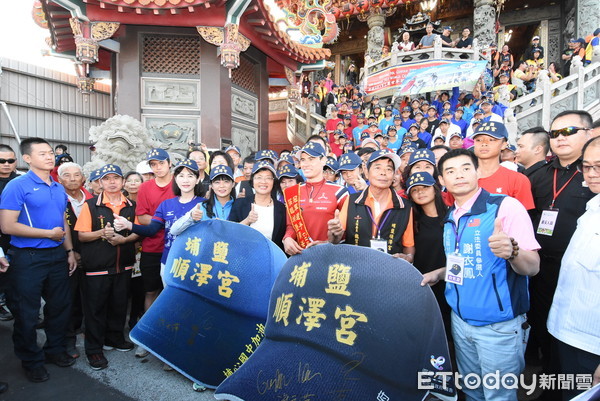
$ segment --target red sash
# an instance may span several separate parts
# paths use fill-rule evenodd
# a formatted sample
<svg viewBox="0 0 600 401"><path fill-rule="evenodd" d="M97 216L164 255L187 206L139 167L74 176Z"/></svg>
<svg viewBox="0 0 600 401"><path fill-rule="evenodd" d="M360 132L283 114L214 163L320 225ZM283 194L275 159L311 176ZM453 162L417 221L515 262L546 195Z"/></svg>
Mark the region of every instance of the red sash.
<svg viewBox="0 0 600 401"><path fill-rule="evenodd" d="M306 227L303 217L300 205L300 196L301 184L298 184L294 187L287 188L284 192L284 196L287 213L291 223L296 233L297 238L296 239L298 243L302 248L306 248L312 241ZM292 192L296 186L297 188L297 194L288 197L288 192Z"/></svg>

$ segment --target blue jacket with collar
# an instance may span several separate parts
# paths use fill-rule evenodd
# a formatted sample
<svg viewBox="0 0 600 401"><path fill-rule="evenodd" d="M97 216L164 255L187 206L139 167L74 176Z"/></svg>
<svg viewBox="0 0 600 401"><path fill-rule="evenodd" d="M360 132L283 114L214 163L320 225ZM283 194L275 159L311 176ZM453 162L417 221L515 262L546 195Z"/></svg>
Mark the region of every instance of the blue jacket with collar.
<svg viewBox="0 0 600 401"><path fill-rule="evenodd" d="M445 220L444 231L444 246L447 254L452 254L457 250L464 259L463 286L447 282L445 293L449 305L458 316L466 322L474 326L482 326L509 320L529 311L528 277L515 273L508 261L495 256L488 245L488 239L493 233L495 220L500 206L506 195L493 195L482 189L471 210L455 221L452 216L455 207L450 208Z"/></svg>

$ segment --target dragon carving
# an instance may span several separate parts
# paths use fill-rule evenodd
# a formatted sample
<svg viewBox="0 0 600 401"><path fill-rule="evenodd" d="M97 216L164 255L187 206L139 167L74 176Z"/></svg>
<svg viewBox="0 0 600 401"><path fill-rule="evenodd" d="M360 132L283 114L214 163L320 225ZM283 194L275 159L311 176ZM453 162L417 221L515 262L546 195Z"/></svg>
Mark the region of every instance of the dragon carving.
<svg viewBox="0 0 600 401"><path fill-rule="evenodd" d="M304 45L314 47L322 47L323 44L330 44L336 41L339 34L339 28L337 24L336 17L331 8L332 0L325 0L324 4L319 4L319 0L305 0L297 4L292 5L291 10L284 10L286 17L285 21L289 27L288 30L300 31L301 35L299 42Z"/></svg>

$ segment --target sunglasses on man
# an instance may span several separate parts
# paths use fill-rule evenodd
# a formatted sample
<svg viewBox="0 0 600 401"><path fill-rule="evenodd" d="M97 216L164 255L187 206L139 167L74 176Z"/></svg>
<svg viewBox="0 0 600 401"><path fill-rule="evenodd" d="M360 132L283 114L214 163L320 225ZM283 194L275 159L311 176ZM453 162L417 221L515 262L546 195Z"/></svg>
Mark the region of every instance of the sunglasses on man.
<svg viewBox="0 0 600 401"><path fill-rule="evenodd" d="M561 135L566 136L564 137L570 136L576 134L581 130L589 130L589 128L587 128L570 126L568 127L567 127L555 130L550 130L548 134L551 139L553 139L557 138Z"/></svg>
<svg viewBox="0 0 600 401"><path fill-rule="evenodd" d="M0 158L0 164L7 164L5 163L11 164L16 162L16 159L6 159Z"/></svg>

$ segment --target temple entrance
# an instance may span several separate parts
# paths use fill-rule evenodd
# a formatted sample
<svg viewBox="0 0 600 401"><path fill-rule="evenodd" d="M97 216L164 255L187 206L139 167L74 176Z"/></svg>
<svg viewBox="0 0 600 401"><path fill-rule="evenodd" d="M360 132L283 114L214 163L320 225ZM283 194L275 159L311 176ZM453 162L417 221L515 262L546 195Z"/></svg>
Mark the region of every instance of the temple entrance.
<svg viewBox="0 0 600 401"><path fill-rule="evenodd" d="M504 44L508 45L513 55L515 62L520 59L521 59L526 50L531 45L531 40L535 35L540 36L540 24L538 21L537 23L510 25L505 26L504 31L504 36L500 39L499 47L501 50L501 43L503 38Z"/></svg>

